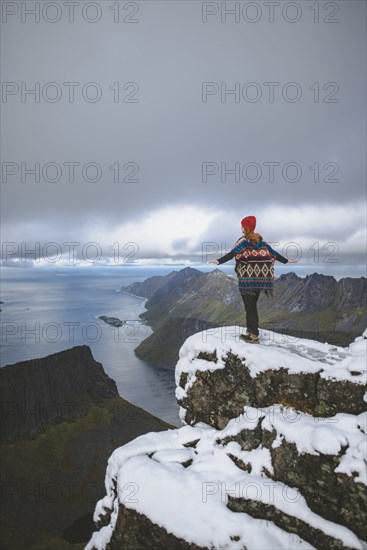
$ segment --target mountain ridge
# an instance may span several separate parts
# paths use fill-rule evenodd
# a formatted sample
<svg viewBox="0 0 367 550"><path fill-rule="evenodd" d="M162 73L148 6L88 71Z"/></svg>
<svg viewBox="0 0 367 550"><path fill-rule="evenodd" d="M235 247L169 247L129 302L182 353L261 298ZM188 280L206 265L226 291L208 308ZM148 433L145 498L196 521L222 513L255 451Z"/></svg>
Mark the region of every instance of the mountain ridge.
<svg viewBox="0 0 367 550"><path fill-rule="evenodd" d="M152 285L150 279L124 287L120 290L142 292L147 299L145 303L146 311L139 316L150 324L155 333L142 341L135 350L135 355L151 364L173 369L177 361L179 348L188 334L189 318L194 331L201 324L203 328L214 328L224 324L245 326L245 309L238 290L237 277L226 273L217 268L212 271L204 273L192 268L186 268L180 272L174 272L160 278L159 285ZM309 338L344 346L351 342L364 329L367 320L365 307L367 291L366 278L342 278L337 281L335 277L315 272L302 278L291 271L280 275L274 282L274 299L268 298L262 293L259 298L258 307L260 322L260 329L282 331L285 335ZM158 346L166 339L177 341L170 349ZM156 360L160 350L163 361L158 364ZM171 318L173 325L168 322Z"/></svg>

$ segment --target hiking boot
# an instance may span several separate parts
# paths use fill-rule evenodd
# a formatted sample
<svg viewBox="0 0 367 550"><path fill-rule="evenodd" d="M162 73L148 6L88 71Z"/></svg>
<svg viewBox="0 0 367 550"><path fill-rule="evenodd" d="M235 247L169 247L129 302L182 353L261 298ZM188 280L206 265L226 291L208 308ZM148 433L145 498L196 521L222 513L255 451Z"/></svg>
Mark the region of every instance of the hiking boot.
<svg viewBox="0 0 367 550"><path fill-rule="evenodd" d="M247 333L249 334L244 334L240 335L240 338L249 343L259 344L259 336L256 335L251 333Z"/></svg>

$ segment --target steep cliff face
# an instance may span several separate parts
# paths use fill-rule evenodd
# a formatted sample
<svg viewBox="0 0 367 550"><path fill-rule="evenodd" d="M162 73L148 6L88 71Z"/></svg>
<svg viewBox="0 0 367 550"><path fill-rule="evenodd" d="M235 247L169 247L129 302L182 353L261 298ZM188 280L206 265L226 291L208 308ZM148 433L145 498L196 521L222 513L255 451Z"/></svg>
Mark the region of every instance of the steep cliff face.
<svg viewBox="0 0 367 550"><path fill-rule="evenodd" d="M176 370L176 395L181 407L182 428L140 437L115 451L109 458L105 480L106 495L96 506L94 518L97 529L85 550L126 548L173 549L221 548L242 549L363 549L367 548L366 437L367 430L366 355L367 331L345 349L309 340L285 341L283 335L269 333L269 341L256 346L240 341L238 326L203 331L189 337L181 348Z"/></svg>
<svg viewBox="0 0 367 550"><path fill-rule="evenodd" d="M83 405L90 402L97 403L106 398L118 397L117 385L105 372L102 365L93 358L90 347L86 345L80 345L45 357L19 362L13 365L9 365L0 369L1 424L1 442L11 442L19 438L33 436L46 427L64 421L72 421L85 415L86 411Z"/></svg>
<svg viewBox="0 0 367 550"><path fill-rule="evenodd" d="M107 459L116 447L128 442L142 434L167 429L171 426L120 397L114 381L106 375L101 364L94 360L90 348L86 346L78 346L41 358L14 364L0 369L2 410L1 427L2 443L0 447L0 474L2 485L2 504L0 512L1 550L17 550L23 548L44 549L69 548L68 542L80 544L71 548L83 548L93 532L93 511L96 500L104 496L103 483Z"/></svg>
<svg viewBox="0 0 367 550"><path fill-rule="evenodd" d="M190 336L204 329L216 327L217 325L210 323L201 321L195 318L173 318L167 317L157 330L156 330L135 349L135 355L145 361L148 356L150 365L168 368L177 363L178 357L178 351L184 341Z"/></svg>
<svg viewBox="0 0 367 550"><path fill-rule="evenodd" d="M170 314L179 304L181 310L182 304L186 303L187 299L191 298L199 292L206 278L206 274L191 268L186 268L178 272L156 291L147 301L145 305L147 311L140 316L149 322L153 327L159 325L164 317ZM174 316L180 316L179 312L175 312Z"/></svg>
<svg viewBox="0 0 367 550"><path fill-rule="evenodd" d="M228 319L223 305L230 308L229 319L234 308L242 312L243 304L238 301L238 291L236 282L224 273L217 269L207 274L202 273L197 270L187 268L181 272L150 297L145 304L147 311L140 316L154 327L154 333L141 342L135 350L135 354L141 359L149 362L150 364L173 369L178 360L178 352L186 338L204 329L219 326Z"/></svg>
<svg viewBox="0 0 367 550"><path fill-rule="evenodd" d="M364 309L366 305L366 278L362 277L357 279L349 277L343 278L338 281L337 289L338 293L338 301L337 308L339 311L343 311L348 308L353 307L360 309Z"/></svg>

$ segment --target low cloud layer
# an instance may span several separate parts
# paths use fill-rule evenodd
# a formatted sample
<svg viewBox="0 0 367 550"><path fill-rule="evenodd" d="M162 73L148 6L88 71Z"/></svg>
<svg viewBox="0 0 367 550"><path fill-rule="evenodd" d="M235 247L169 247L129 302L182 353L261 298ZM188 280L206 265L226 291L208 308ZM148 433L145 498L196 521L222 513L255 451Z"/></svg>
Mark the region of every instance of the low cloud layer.
<svg viewBox="0 0 367 550"><path fill-rule="evenodd" d="M118 225L91 221L78 229L78 234L67 228L60 230L57 225L50 231L47 224L20 226L12 229L10 233L15 239L2 241L2 267L24 266L30 263L38 266L97 265L153 265L162 264L204 266L212 259L220 257L230 250L241 234L240 221L244 216L256 214L258 222L256 230L278 251L290 259L298 259L298 268L335 272L343 266L346 272L350 270L359 275L363 274L363 266L366 262L366 248L365 209L363 204L356 204L352 207L316 206L306 206L295 209L284 207L269 207L257 212L243 210L230 212L216 209L202 209L188 205L166 207L137 218L134 222L122 222ZM25 232L29 238L21 240ZM48 235L41 240L38 235Z"/></svg>

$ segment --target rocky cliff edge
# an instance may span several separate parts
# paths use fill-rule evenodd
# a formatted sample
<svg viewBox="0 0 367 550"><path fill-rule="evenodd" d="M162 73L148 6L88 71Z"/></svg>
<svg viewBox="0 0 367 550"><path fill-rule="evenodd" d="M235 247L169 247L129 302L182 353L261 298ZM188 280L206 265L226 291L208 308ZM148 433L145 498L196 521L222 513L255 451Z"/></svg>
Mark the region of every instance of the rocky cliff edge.
<svg viewBox="0 0 367 550"><path fill-rule="evenodd" d="M94 518L97 528L85 549L162 549L183 550L228 548L233 549L367 549L366 438L367 403L366 390L366 331L346 348L262 331L260 346L246 343L239 339L239 327L221 327L198 333L188 338L181 348L176 370L176 395L181 407L182 428L144 435L115 450L109 459L105 478L106 496L96 504Z"/></svg>

